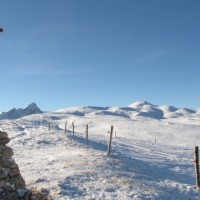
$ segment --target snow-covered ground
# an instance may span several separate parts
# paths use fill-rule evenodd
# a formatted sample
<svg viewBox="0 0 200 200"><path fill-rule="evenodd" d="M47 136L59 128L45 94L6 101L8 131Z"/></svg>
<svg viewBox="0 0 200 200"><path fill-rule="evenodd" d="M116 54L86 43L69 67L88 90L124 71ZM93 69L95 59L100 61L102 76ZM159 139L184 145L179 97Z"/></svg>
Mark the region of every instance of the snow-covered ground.
<svg viewBox="0 0 200 200"><path fill-rule="evenodd" d="M55 200L76 199L84 199L91 200L110 199L127 200L131 199L140 200L152 199L163 200L167 200L171 199L176 200L200 199L200 192L195 187L195 181L193 157L194 146L200 144L200 122L199 111L195 111L188 109L180 109L169 106L164 106L158 107L147 102L137 102L127 107L78 107L62 109L55 112L51 112L32 115L13 120L0 120L0 129L7 132L12 141L8 144L13 148L15 154L14 158L19 166L22 175L26 182L27 188L46 189ZM110 126L114 125L114 134L112 142L112 153L108 156L107 154ZM89 142L88 147L85 143L85 139L86 123L89 127ZM72 121L75 125L75 135L72 134ZM67 121L67 132L65 133L65 124ZM50 132L48 126L50 122L51 128Z"/></svg>

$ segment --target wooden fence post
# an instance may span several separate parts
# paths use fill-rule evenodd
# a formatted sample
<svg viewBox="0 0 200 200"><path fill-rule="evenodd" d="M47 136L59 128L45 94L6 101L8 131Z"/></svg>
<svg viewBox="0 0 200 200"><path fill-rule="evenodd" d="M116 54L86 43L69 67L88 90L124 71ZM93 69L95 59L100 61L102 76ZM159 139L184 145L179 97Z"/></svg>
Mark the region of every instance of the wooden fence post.
<svg viewBox="0 0 200 200"><path fill-rule="evenodd" d="M88 123L86 126L86 140L85 141L88 146Z"/></svg>
<svg viewBox="0 0 200 200"><path fill-rule="evenodd" d="M48 124L48 129L50 132L51 127L50 126L50 121Z"/></svg>
<svg viewBox="0 0 200 200"><path fill-rule="evenodd" d="M199 173L199 151L198 146L195 146L194 159L195 166L196 180L196 186L198 190L200 186Z"/></svg>
<svg viewBox="0 0 200 200"><path fill-rule="evenodd" d="M74 128L74 122L72 122L73 132L73 137L74 135L74 131L75 133Z"/></svg>
<svg viewBox="0 0 200 200"><path fill-rule="evenodd" d="M111 152L111 146L112 140L113 130L113 126L111 126L111 132L107 132L110 133L110 136L108 148L108 156Z"/></svg>

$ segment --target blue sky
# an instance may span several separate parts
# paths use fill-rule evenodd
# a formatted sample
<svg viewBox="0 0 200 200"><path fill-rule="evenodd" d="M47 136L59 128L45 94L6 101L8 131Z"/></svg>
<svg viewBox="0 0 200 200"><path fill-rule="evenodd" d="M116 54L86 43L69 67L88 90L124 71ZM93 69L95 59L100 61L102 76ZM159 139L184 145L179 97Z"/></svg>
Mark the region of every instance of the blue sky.
<svg viewBox="0 0 200 200"><path fill-rule="evenodd" d="M137 100L145 100L158 105L171 105L179 107L200 108L200 11L200 0L194 0L112 0L36 0L32 1L22 0L7 0L0 2L0 25L5 31L0 34L0 82L1 88L0 111L6 111L14 107L25 107L32 102L36 102L42 110L54 110L65 107L85 105L106 106L126 106Z"/></svg>

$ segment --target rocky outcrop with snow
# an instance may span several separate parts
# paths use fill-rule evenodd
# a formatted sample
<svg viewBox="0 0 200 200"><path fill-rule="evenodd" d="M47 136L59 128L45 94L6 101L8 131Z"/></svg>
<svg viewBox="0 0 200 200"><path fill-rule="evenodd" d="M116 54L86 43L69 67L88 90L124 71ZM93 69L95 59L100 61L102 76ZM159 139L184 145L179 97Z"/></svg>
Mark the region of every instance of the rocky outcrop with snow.
<svg viewBox="0 0 200 200"><path fill-rule="evenodd" d="M25 108L24 109L20 108L18 109L14 108L7 112L2 112L0 115L0 119L15 119L23 117L28 115L42 113L42 112L38 106L34 103L32 103Z"/></svg>
<svg viewBox="0 0 200 200"><path fill-rule="evenodd" d="M25 189L25 182L20 173L18 165L15 162L12 158L13 154L14 154L12 149L6 145L10 140L7 136L7 132L1 132L0 130L0 199L5 200L10 200L29 199L24 197L25 193L28 195L28 190ZM23 197L23 198L20 197L24 196Z"/></svg>

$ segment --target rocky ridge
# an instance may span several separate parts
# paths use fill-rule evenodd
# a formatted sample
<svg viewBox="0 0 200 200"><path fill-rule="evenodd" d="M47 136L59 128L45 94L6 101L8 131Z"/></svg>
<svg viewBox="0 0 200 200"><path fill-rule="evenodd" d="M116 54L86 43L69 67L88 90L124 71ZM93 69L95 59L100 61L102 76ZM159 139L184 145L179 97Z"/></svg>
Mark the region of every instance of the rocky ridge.
<svg viewBox="0 0 200 200"><path fill-rule="evenodd" d="M6 132L1 132L0 130L0 199L3 200L27 200L29 195L29 191L27 190L26 189L25 182L20 173L19 167L18 166L12 158L14 154L12 149L6 145L10 140Z"/></svg>
<svg viewBox="0 0 200 200"><path fill-rule="evenodd" d="M7 112L4 112L0 113L0 120L5 119L16 119L26 116L33 114L35 114L42 113L42 112L39 107L38 107L36 103L32 103L30 104L25 108L24 109L20 108L17 109L15 108L12 109Z"/></svg>

